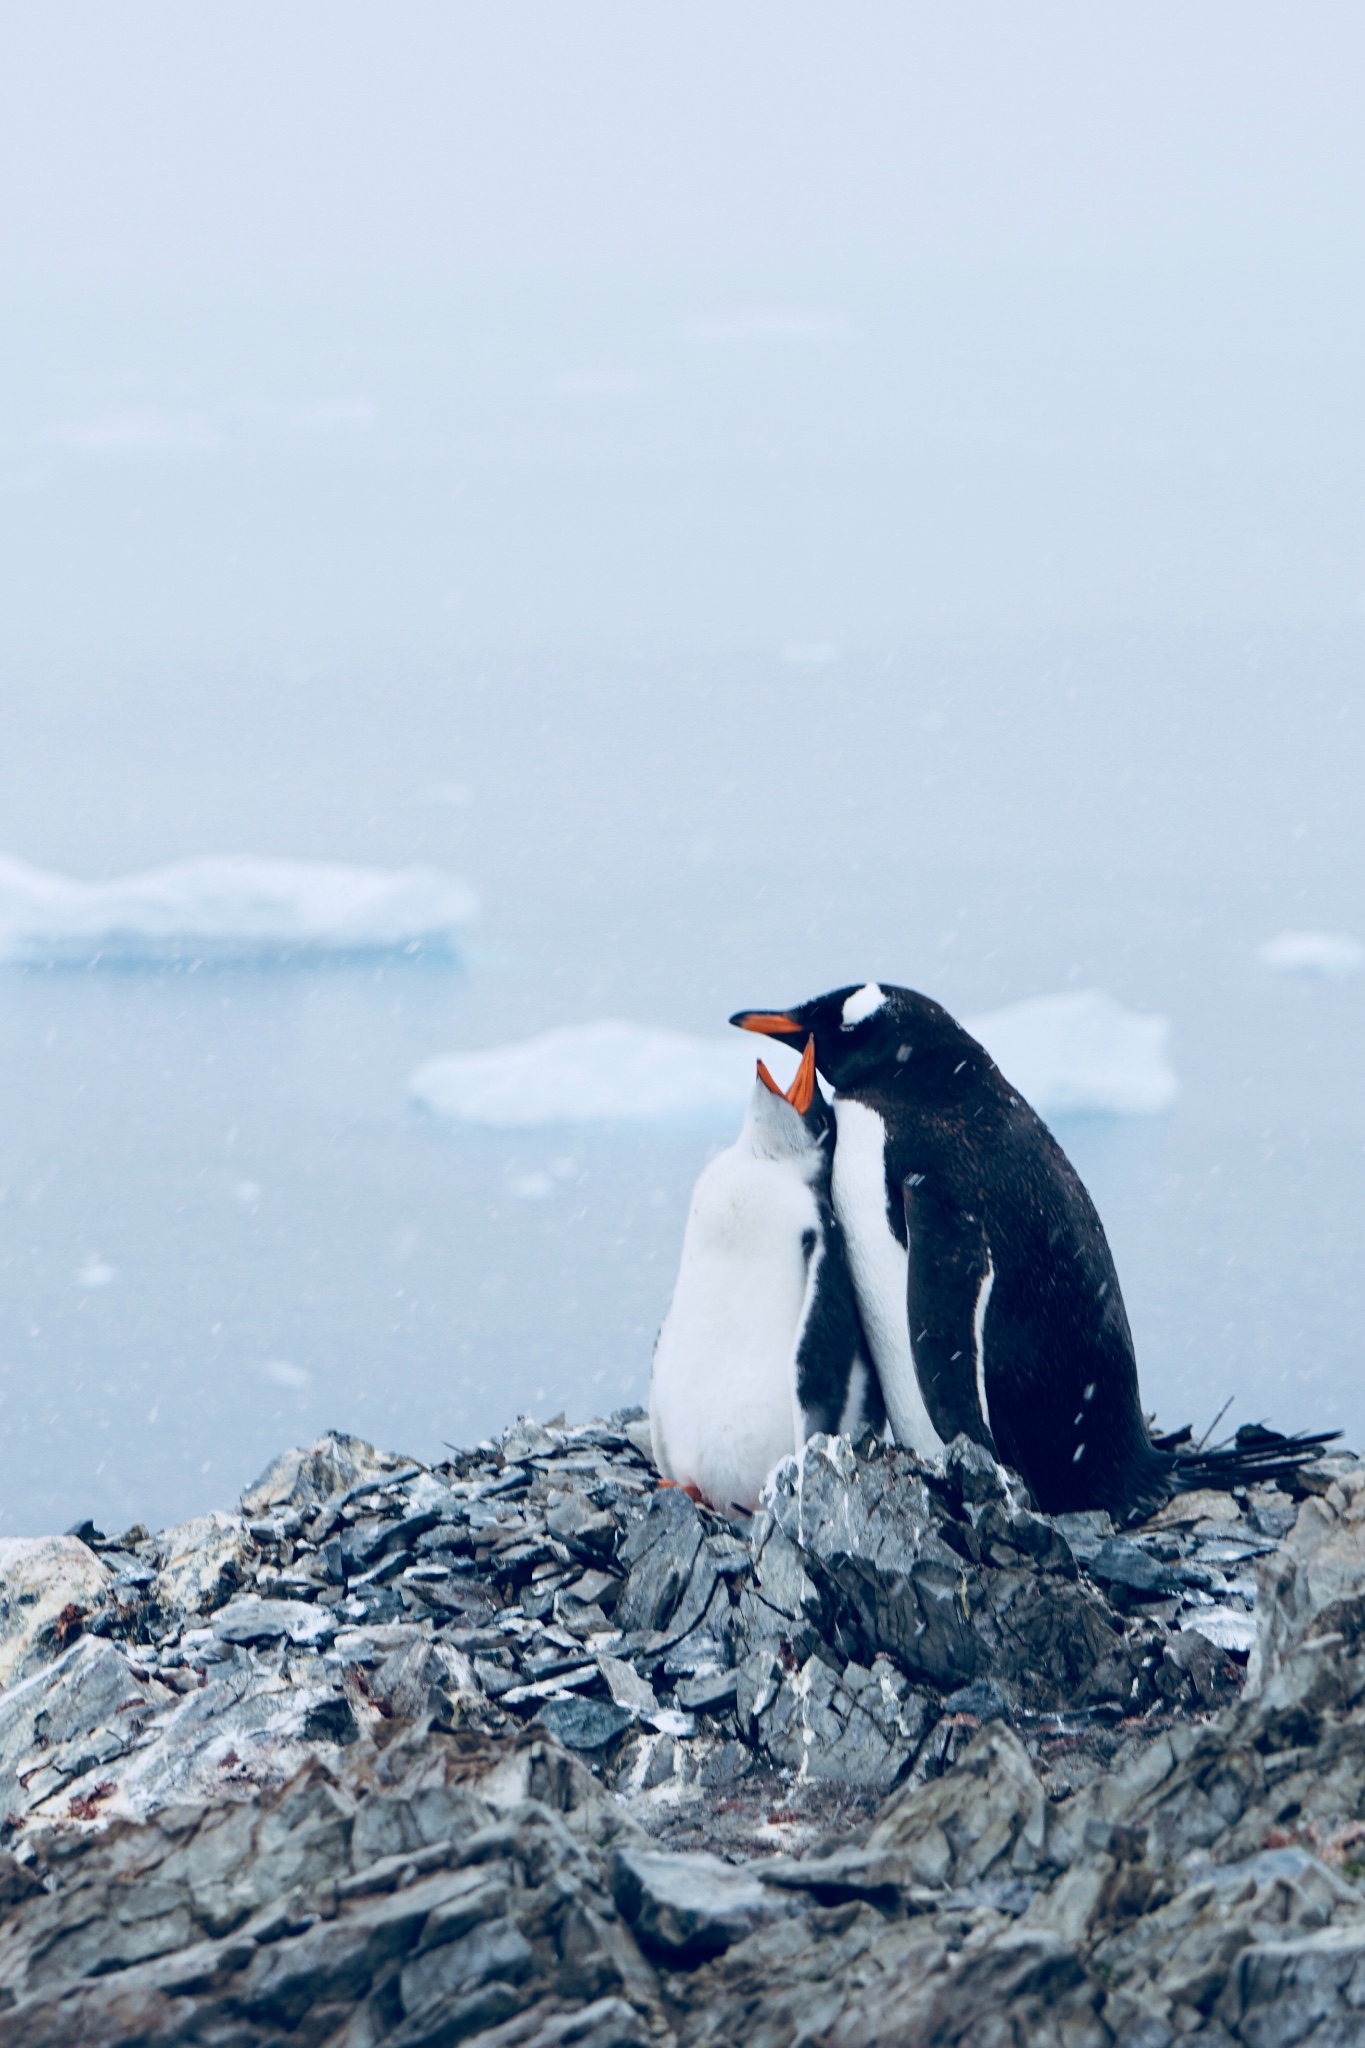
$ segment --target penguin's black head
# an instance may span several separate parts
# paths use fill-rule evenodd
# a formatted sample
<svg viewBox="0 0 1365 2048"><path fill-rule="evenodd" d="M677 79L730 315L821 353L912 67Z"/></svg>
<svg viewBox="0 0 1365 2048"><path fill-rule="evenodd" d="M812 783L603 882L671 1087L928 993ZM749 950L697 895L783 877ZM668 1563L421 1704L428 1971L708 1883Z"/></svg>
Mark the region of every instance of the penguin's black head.
<svg viewBox="0 0 1365 2048"><path fill-rule="evenodd" d="M974 1063L985 1058L981 1049L937 1002L913 990L876 982L842 988L785 1011L742 1011L729 1018L733 1026L781 1038L813 1037L818 1070L838 1090L844 1093L891 1083L909 1066L917 1073L949 1056Z"/></svg>

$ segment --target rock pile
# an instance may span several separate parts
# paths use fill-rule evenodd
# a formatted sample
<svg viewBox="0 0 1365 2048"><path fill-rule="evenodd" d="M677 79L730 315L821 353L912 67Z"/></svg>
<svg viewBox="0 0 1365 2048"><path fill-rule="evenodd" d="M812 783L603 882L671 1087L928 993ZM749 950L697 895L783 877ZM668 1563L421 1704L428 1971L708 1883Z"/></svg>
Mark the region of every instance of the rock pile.
<svg viewBox="0 0 1365 2048"><path fill-rule="evenodd" d="M628 2048L628 2044L1013 2040L1158 2048L1184 2034L1249 2045L1365 2038L1365 1663L1365 1468L1340 1455L1303 1471L1298 1491L1184 1496L1139 1531L1120 1534L1100 1515L1042 1518L1014 1479L963 1438L936 1468L896 1449L815 1438L743 1529L656 1481L642 1417L633 1411L576 1430L519 1423L501 1440L430 1469L337 1435L276 1461L232 1514L110 1541L94 1529L0 1548L0 2045L303 2043Z"/></svg>

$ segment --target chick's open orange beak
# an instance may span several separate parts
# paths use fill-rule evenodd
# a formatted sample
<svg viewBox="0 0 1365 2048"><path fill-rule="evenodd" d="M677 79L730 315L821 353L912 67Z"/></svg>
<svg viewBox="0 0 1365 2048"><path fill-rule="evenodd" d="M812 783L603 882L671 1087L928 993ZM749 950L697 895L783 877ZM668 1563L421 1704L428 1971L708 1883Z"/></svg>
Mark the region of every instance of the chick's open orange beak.
<svg viewBox="0 0 1365 2048"><path fill-rule="evenodd" d="M757 1064L757 1077L773 1094L781 1096L802 1116L807 1112L813 1099L815 1084L814 1040L809 1038L796 1074L789 1089L782 1091L761 1059Z"/></svg>
<svg viewBox="0 0 1365 2048"><path fill-rule="evenodd" d="M788 1101L802 1116L808 1111L812 1103L816 1082L814 1039L808 1038L797 1073L786 1095Z"/></svg>

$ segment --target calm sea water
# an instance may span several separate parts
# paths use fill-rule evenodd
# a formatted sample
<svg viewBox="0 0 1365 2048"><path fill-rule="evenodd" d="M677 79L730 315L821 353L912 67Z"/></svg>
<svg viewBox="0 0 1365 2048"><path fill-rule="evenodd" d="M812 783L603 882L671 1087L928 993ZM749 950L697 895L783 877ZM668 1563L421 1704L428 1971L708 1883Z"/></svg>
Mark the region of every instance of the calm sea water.
<svg viewBox="0 0 1365 2048"><path fill-rule="evenodd" d="M1109 1228L1137 1339L1145 1396L1165 1424L1258 1418L1365 1433L1360 1344L1365 1197L1364 982L1279 979L1256 964L1255 946L1285 927L1362 930L1361 637L1106 635L692 656L478 656L319 668L29 669L12 691L0 800L9 850L91 876L202 851L442 863L476 883L485 911L460 967L377 961L304 971L0 971L0 1529L176 1519L231 1499L278 1448L333 1425L424 1456L489 1433L519 1412L583 1414L643 1397L693 1178L728 1120L505 1133L437 1127L408 1107L406 1077L421 1058L609 1014L719 1034L729 1011L874 976L917 984L966 1014L1033 994L1089 985L1170 1016L1182 1094L1167 1116L1059 1126Z"/></svg>

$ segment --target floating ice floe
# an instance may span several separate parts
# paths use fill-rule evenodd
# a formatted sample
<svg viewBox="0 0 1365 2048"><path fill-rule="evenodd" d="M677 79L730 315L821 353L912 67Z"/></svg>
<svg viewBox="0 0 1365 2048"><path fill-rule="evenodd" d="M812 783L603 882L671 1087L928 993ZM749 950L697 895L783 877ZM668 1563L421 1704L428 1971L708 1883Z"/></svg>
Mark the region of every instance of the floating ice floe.
<svg viewBox="0 0 1365 2048"><path fill-rule="evenodd" d="M613 1020L557 1029L511 1046L429 1059L410 1077L410 1095L419 1105L441 1118L504 1128L596 1121L644 1119L710 1112L739 1113L753 1085L757 1049L751 1039L712 1040ZM968 1023L1019 1091L1043 1114L1145 1114L1167 1108L1178 1087L1167 1056L1168 1025L1163 1017L1134 1014L1099 992L1079 992L1022 1002ZM782 1062L782 1049L765 1047L762 1054L774 1068Z"/></svg>
<svg viewBox="0 0 1365 2048"><path fill-rule="evenodd" d="M1276 972L1339 976L1357 974L1365 965L1365 946L1347 934L1305 931L1283 933L1263 944L1258 950L1258 958L1262 965Z"/></svg>
<svg viewBox="0 0 1365 2048"><path fill-rule="evenodd" d="M79 881L0 855L0 962L49 965L169 960L248 961L391 951L450 953L458 932L476 915L477 901L468 884L425 865L389 870L333 863L228 857L195 859L104 882Z"/></svg>
<svg viewBox="0 0 1365 2048"><path fill-rule="evenodd" d="M966 1028L981 1041L1010 1082L1040 1114L1051 1117L1070 1114L1135 1115L1158 1113L1171 1105L1179 1086L1169 1058L1169 1023L1162 1015L1133 1012L1100 991L1080 991L1025 1000L966 1022Z"/></svg>
<svg viewBox="0 0 1365 2048"><path fill-rule="evenodd" d="M511 1046L429 1059L410 1077L410 1094L422 1107L443 1118L505 1128L561 1123L656 1118L743 1106L755 1076L755 1048L752 1040L710 1040L614 1020L556 1029Z"/></svg>

